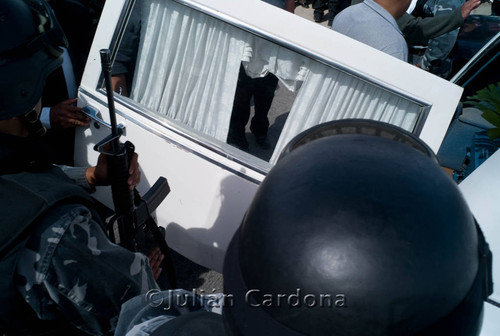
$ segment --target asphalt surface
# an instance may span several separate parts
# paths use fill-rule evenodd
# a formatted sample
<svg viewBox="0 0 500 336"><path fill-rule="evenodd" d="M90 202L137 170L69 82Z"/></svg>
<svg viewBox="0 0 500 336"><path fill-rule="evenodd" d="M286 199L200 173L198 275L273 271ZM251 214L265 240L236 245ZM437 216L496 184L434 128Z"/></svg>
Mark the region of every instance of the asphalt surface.
<svg viewBox="0 0 500 336"><path fill-rule="evenodd" d="M174 251L171 251L176 273L177 281L177 288L182 288L190 292L194 291L199 294L206 294L221 293L223 290L222 274L206 268L193 262Z"/></svg>

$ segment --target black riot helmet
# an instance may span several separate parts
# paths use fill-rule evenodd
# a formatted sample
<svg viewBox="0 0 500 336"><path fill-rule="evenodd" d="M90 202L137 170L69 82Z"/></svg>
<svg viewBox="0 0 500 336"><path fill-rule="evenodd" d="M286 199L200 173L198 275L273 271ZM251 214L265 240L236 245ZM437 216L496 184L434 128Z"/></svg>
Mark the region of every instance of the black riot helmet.
<svg viewBox="0 0 500 336"><path fill-rule="evenodd" d="M342 120L324 124L311 129L295 137L260 186L246 214L227 251L224 266L224 284L227 301L222 312L233 335L294 335L478 335L481 326L483 302L492 291L491 274L491 254L482 234L456 185L438 164L432 152L421 140L400 128L383 123L365 120Z"/></svg>
<svg viewBox="0 0 500 336"><path fill-rule="evenodd" d="M41 97L46 78L50 73L62 64L62 47L67 47L67 42L65 36L50 7L45 0L0 0L0 120L21 116L31 111Z"/></svg>

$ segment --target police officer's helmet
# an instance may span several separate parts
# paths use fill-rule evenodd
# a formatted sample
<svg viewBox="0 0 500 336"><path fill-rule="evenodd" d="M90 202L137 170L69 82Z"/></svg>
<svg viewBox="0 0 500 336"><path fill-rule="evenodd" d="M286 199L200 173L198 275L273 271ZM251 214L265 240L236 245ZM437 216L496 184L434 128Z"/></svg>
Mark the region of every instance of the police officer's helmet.
<svg viewBox="0 0 500 336"><path fill-rule="evenodd" d="M491 254L482 234L456 185L438 164L431 150L415 136L397 127L379 122L356 120L344 120L327 123L306 131L293 139L278 162L262 183L227 251L224 267L224 286L227 297L224 315L234 335L475 335L480 331L483 302L492 291L491 274Z"/></svg>
<svg viewBox="0 0 500 336"><path fill-rule="evenodd" d="M31 110L41 97L46 78L50 73L62 64L62 47L67 47L67 42L65 36L50 7L45 0L0 0L0 120L8 119L14 117L23 115Z"/></svg>

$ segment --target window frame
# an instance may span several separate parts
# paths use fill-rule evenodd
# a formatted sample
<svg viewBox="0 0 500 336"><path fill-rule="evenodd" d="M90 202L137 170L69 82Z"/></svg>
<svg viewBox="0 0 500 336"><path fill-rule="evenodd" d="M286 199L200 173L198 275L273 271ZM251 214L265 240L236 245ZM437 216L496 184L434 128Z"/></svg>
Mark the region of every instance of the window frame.
<svg viewBox="0 0 500 336"><path fill-rule="evenodd" d="M363 71L363 67L352 66L342 60L337 61L316 50L313 46L302 43L294 43L282 34L274 33L269 30L269 24L258 27L255 23L244 21L241 15L241 8L235 11L232 6L226 13L217 9L223 4L231 0L171 0L223 21L247 32L258 36L278 45L352 76L407 100L420 106L420 114L413 131L417 136L421 136L434 104L430 101L408 91L374 75L372 71ZM200 132L193 132L186 127L176 123L169 119L161 117L152 111L128 98L115 95L115 100L135 113L154 122L163 127L184 137L193 143L254 171L259 174L265 175L273 165L253 155L243 152L229 145L219 144L217 140ZM112 60L116 57L118 46L124 33L131 12L137 0L125 0L116 28L113 32L110 45ZM266 11L284 11L257 0L251 4L241 3L237 7L255 6L257 10L262 10L261 6L267 6ZM105 97L105 92L101 87L103 81L102 74L99 74L99 78L94 89ZM357 47L368 48L364 45L344 36L338 37L345 43L354 43ZM179 144L183 149L191 151L198 155L207 158L202 153L194 148ZM316 30L321 29L321 34L325 34L325 28L312 22L302 22L303 25L311 24ZM391 57L373 49L375 60ZM149 131L159 134L158 132L144 124L136 121ZM82 89L87 95L92 95L91 90ZM438 147L434 144L429 146L436 152ZM243 177L247 175L232 170ZM97 98L105 104L105 99ZM231 13L240 13L236 16L232 16ZM442 132L441 141L444 137L445 132ZM332 31L327 33L340 35ZM461 96L455 92L455 97ZM262 18L256 21L263 22ZM116 113L121 114L118 108ZM396 63L401 61L393 59ZM307 21L306 19L300 18L300 20ZM453 113L449 113L451 119ZM219 162L220 166L226 166ZM402 64L397 64L399 68Z"/></svg>

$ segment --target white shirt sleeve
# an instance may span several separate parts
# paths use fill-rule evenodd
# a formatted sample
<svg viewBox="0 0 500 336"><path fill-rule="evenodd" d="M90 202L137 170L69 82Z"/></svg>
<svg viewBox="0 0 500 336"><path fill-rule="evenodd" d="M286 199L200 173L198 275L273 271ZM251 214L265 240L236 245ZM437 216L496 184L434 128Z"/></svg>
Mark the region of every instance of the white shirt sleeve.
<svg viewBox="0 0 500 336"><path fill-rule="evenodd" d="M50 119L50 107L43 107L40 116L40 120L42 124L45 128L49 129L51 128Z"/></svg>

